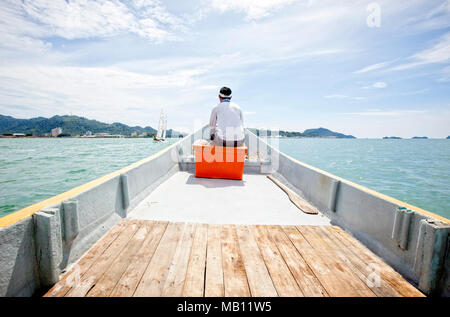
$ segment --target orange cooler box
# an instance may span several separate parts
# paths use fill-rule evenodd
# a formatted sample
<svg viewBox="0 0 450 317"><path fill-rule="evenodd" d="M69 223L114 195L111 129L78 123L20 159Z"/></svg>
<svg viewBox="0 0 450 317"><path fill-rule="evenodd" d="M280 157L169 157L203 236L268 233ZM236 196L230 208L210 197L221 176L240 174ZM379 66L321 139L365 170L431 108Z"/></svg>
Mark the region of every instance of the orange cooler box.
<svg viewBox="0 0 450 317"><path fill-rule="evenodd" d="M247 147L243 146L239 147L227 147L211 145L206 141L200 140L194 143L193 146L195 158L195 176L198 177L212 178L233 179L242 180L243 175L245 156L247 153Z"/></svg>

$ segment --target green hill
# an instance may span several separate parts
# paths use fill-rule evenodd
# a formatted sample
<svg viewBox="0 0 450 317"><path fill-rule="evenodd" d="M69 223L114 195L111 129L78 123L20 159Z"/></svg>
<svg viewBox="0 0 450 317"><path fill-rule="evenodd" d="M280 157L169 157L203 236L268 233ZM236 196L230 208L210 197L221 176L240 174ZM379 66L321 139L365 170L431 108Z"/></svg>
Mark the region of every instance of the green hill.
<svg viewBox="0 0 450 317"><path fill-rule="evenodd" d="M17 119L10 116L6 116L0 115L0 134L13 133L18 133L31 134L36 136L40 136L46 133L50 133L53 128L60 127L63 129L63 133L74 136L79 135L84 135L87 131L91 131L93 134L98 133L120 134L123 135L128 136L135 132L139 134L146 132L152 134L157 132L155 129L149 126L144 127L136 126L131 127L127 125L118 122L110 124L101 122L96 120L91 120L83 117L63 115L65 116L54 116L50 118L39 117L28 119ZM168 129L167 133L167 137L170 137L174 131Z"/></svg>
<svg viewBox="0 0 450 317"><path fill-rule="evenodd" d="M325 128L319 128L315 129L308 129L303 132L305 134L314 136L319 137L338 138L355 138L354 136L350 135L346 135L341 133L335 132Z"/></svg>
<svg viewBox="0 0 450 317"><path fill-rule="evenodd" d="M355 137L351 135L347 135L340 133L331 131L331 130L323 128L319 128L315 129L308 129L303 132L290 131L286 131L280 130L278 133L280 137L312 137L333 138L355 138ZM259 136L260 134L260 130L252 128L248 129ZM274 133L268 129L267 134L269 136L270 136Z"/></svg>

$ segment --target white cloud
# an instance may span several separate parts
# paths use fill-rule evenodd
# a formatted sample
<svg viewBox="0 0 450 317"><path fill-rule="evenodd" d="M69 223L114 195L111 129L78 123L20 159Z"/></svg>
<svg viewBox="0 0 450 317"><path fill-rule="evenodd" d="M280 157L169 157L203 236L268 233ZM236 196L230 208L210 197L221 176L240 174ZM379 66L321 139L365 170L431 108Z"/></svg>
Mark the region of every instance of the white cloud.
<svg viewBox="0 0 450 317"><path fill-rule="evenodd" d="M387 87L387 83L385 82L376 82L368 86L363 87L363 89L382 89Z"/></svg>
<svg viewBox="0 0 450 317"><path fill-rule="evenodd" d="M281 105L293 115L279 117L280 126L300 113L290 108L291 99L290 83L299 83L300 89L305 89L305 99L317 101L317 105L331 108L339 102L341 111L360 111L353 105L363 103L369 108L382 108L375 114L346 117L359 122L392 120L392 112L384 110L394 93L378 95L376 100L383 98L383 104L373 105L364 97L351 95L362 93L339 89L343 83L355 81L349 73L365 75L385 71L388 67L437 59L423 49L422 56L408 50L421 44L422 38L434 38L437 33L427 34L396 51L396 37L406 18L418 14L428 14L429 10L419 10L421 6L436 7L436 0L419 0L411 4L381 0L383 27L378 30L368 29L366 23L366 2L307 1L230 0L226 1L202 0L196 4L192 1L120 0L100 1L75 0L35 1L2 0L0 7L0 112L24 117L72 113L110 122L115 120L129 124L145 124L153 113L158 117L161 107L171 107L171 124L181 124L194 117L207 118L210 107L217 97L217 91L223 84L232 87L238 98L248 98L242 105L253 104L253 99L261 98L262 111L249 116L250 121L277 120L277 115L269 114L265 106L271 101L270 94L279 95ZM386 73L384 77L360 80L358 87L371 84L371 88L383 87L375 81L400 82ZM436 14L429 13L441 27L447 23L441 17L444 11L441 7ZM411 58L400 60L391 55L400 51ZM260 88L273 83L280 84L276 91ZM379 63L367 66L373 56L379 56ZM448 80L448 72L442 71L442 81ZM163 41L181 39L180 43L163 43ZM426 87L432 84L420 82L416 87ZM311 114L319 124L318 113ZM312 81L304 86L303 80Z"/></svg>
<svg viewBox="0 0 450 317"><path fill-rule="evenodd" d="M187 87L194 87L198 85L197 76L203 73L204 69L189 69L179 70L161 75L146 74L127 71L114 67L80 67L58 66L35 66L25 65L21 66L0 66L0 108L12 110L17 105L39 109L40 115L66 114L72 112L100 119L108 118L107 122L114 117L120 121L120 117L135 120L129 110L142 109L140 115L157 110L164 106L168 106L181 103L180 97L171 93L170 88L180 89Z"/></svg>
<svg viewBox="0 0 450 317"><path fill-rule="evenodd" d="M387 66L393 62L381 62L383 63L378 63L367 66L359 70L354 72L355 74L359 74L368 72L379 69L383 68Z"/></svg>
<svg viewBox="0 0 450 317"><path fill-rule="evenodd" d="M384 82L377 82L373 84L372 87L377 88L386 88L387 86L388 85Z"/></svg>
<svg viewBox="0 0 450 317"><path fill-rule="evenodd" d="M411 31L427 31L446 28L450 26L450 0L442 1L435 6L433 6L433 1L425 1L424 5L431 5L431 8L424 8L421 10L421 14L419 14L405 18L403 23L405 28Z"/></svg>
<svg viewBox="0 0 450 317"><path fill-rule="evenodd" d="M412 62L402 64L388 69L393 71L398 70L404 70L412 68L419 66L430 64L441 63L450 63L450 31L438 39L434 45L428 49L419 52L415 54L408 58Z"/></svg>
<svg viewBox="0 0 450 317"><path fill-rule="evenodd" d="M384 71L396 71L405 70L425 65L434 64L444 64L450 62L450 31L436 40L433 45L429 48L416 53L403 60L410 62L405 62L391 67L387 67L396 61L384 62L370 65L359 70L354 72L356 74L360 74L370 72L376 70L382 69ZM380 88L385 88L383 87L377 87Z"/></svg>
<svg viewBox="0 0 450 317"><path fill-rule="evenodd" d="M275 11L294 2L294 0L232 0L222 1L224 0L211 0L211 7L222 12L229 11L235 11L242 12L246 14L246 18L250 20L254 20L262 18L271 15Z"/></svg>
<svg viewBox="0 0 450 317"><path fill-rule="evenodd" d="M58 0L26 0L22 2L13 0L5 0L0 2L0 26L3 34L1 38L3 46L21 47L16 43L24 40L29 41L33 40L36 46L46 46L45 38L54 37L59 37L67 39L93 38L114 36L126 33L131 33L156 42L175 39L174 30L183 30L184 26L182 20L169 13L158 1L146 1L122 2L118 0L102 0L96 1L74 0L70 1Z"/></svg>
<svg viewBox="0 0 450 317"><path fill-rule="evenodd" d="M363 100L366 98L364 97L360 97L356 96L356 97L344 95L338 94L334 94L332 95L328 95L324 96L324 98L331 99L339 99L356 100Z"/></svg>
<svg viewBox="0 0 450 317"><path fill-rule="evenodd" d="M403 117L409 115L413 115L426 113L426 111L424 110L396 110L382 111L372 110L374 111L369 111L357 112L345 113L349 115L370 116L379 116L386 117L384 116L391 117Z"/></svg>
<svg viewBox="0 0 450 317"><path fill-rule="evenodd" d="M442 77L441 77L437 80L440 82L449 82L450 80L450 66L449 66L442 68L441 73Z"/></svg>

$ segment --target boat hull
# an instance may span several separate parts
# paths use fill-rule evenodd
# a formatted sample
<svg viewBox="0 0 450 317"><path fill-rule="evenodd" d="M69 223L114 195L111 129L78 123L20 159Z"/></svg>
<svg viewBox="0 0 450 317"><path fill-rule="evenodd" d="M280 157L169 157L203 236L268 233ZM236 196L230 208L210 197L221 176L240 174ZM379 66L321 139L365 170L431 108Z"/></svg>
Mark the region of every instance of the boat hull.
<svg viewBox="0 0 450 317"><path fill-rule="evenodd" d="M195 140L208 138L209 133L206 126L154 155L113 173L37 204L31 206L0 219L0 296L29 296L38 291L54 285L60 277L60 273L78 261L91 247L123 218L127 218L138 205L161 184L177 172L192 170L194 162L193 144ZM448 244L449 220L330 174L291 158L270 145L270 139L262 139L246 130L246 144L251 158L256 154L257 160L245 162L244 173L259 174L272 174L285 185L312 204L334 224L347 231L427 295L449 296L449 268L446 248ZM406 232L405 239L401 244L393 238L394 220L399 207L404 207L412 211L412 215L401 229Z"/></svg>

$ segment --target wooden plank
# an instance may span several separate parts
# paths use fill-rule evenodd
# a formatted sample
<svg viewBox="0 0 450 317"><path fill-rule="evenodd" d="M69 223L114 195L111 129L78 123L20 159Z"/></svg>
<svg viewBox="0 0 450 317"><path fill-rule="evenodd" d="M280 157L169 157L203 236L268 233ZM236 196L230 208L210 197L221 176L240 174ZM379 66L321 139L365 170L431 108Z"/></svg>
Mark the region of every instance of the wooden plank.
<svg viewBox="0 0 450 317"><path fill-rule="evenodd" d="M185 224L181 223L169 223L165 232L138 286L133 296L144 297L152 297L161 296L162 292L171 264L172 259L174 255L179 241L182 235Z"/></svg>
<svg viewBox="0 0 450 317"><path fill-rule="evenodd" d="M205 297L223 297L225 293L224 292L224 285L223 276L222 261L221 240L220 225L208 225L207 252L206 276L205 287Z"/></svg>
<svg viewBox="0 0 450 317"><path fill-rule="evenodd" d="M195 232L196 225L192 224L186 224L183 231L182 237L179 242L170 267L162 292L162 296L167 297L180 297L182 294L184 284L192 245Z"/></svg>
<svg viewBox="0 0 450 317"><path fill-rule="evenodd" d="M52 287L43 297L61 297L66 295L74 284L72 282L79 280L91 266L119 235L128 222L128 219L121 219L116 225L112 227L108 233L101 238L71 269L63 275L59 282Z"/></svg>
<svg viewBox="0 0 450 317"><path fill-rule="evenodd" d="M321 256L319 252L317 252L297 229L295 226L283 226L282 228L292 243L305 260L306 262L327 292L331 297L352 297L357 296L357 293L344 282L344 284L341 280L333 267L329 266L328 259Z"/></svg>
<svg viewBox="0 0 450 317"><path fill-rule="evenodd" d="M250 227L259 247L267 268L270 274L271 278L279 296L304 296L286 264L277 247L270 238L265 226L258 225Z"/></svg>
<svg viewBox="0 0 450 317"><path fill-rule="evenodd" d="M385 263L382 259L377 256L361 243L346 232L341 228L332 226L330 231L337 239L357 256L365 263L375 263L380 269L380 274L382 279L388 283L400 294L407 297L424 297L424 295L406 280L397 272L391 267Z"/></svg>
<svg viewBox="0 0 450 317"><path fill-rule="evenodd" d="M267 177L271 180L286 193L293 204L296 205L299 209L305 213L310 214L318 214L318 210L308 202L302 198L297 194L294 192L271 175L267 175Z"/></svg>
<svg viewBox="0 0 450 317"><path fill-rule="evenodd" d="M101 277L105 271L109 268L112 263L129 241L134 234L139 228L140 224L132 220L127 225L121 233L109 247L86 272L81 279L79 284L75 286L68 292L66 296L75 297L82 297L86 295L89 291Z"/></svg>
<svg viewBox="0 0 450 317"><path fill-rule="evenodd" d="M201 225L197 225L195 233L192 247L187 270L186 275L185 282L183 288L182 296L191 297L200 297L204 296L205 275L206 265L207 238L208 234L208 227L205 223Z"/></svg>
<svg viewBox="0 0 450 317"><path fill-rule="evenodd" d="M250 288L251 296L258 297L274 297L278 295L264 261L257 244L253 235L249 230L248 226L236 226L236 230L239 246L243 260L248 282Z"/></svg>
<svg viewBox="0 0 450 317"><path fill-rule="evenodd" d="M360 280L378 296L383 297L398 297L401 295L382 279L371 276L374 270L370 269L370 263L365 263L342 244L330 233L329 226L318 226L316 227L310 228L327 243L336 255L360 278Z"/></svg>
<svg viewBox="0 0 450 317"><path fill-rule="evenodd" d="M304 237L306 238L313 248L325 258L331 268L335 269L335 272L342 280L341 284L345 284L352 288L356 292L356 296L369 297L377 296L370 289L348 265L349 264L345 262L335 254L335 250L331 246L327 244L321 236L317 235L312 226L297 226L297 228Z"/></svg>
<svg viewBox="0 0 450 317"><path fill-rule="evenodd" d="M137 230L125 248L121 252L90 291L85 295L88 297L104 297L109 296L129 264L134 260L141 260L134 257L142 245L151 229L151 222L141 221L142 226Z"/></svg>
<svg viewBox="0 0 450 317"><path fill-rule="evenodd" d="M110 295L116 297L129 297L133 295L144 273L147 268L162 237L166 229L168 222L154 222L149 233L147 235L146 239L126 270L123 274Z"/></svg>
<svg viewBox="0 0 450 317"><path fill-rule="evenodd" d="M234 226L230 225L222 225L221 236L222 257L222 261L225 296L228 297L246 297L250 296L250 292L246 275L245 267L244 267Z"/></svg>
<svg viewBox="0 0 450 317"><path fill-rule="evenodd" d="M308 297L325 297L329 296L324 288L311 269L284 232L280 226L268 226L268 230L272 240L277 246L279 251L304 295Z"/></svg>

